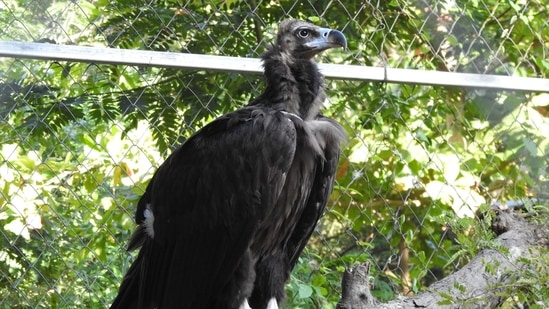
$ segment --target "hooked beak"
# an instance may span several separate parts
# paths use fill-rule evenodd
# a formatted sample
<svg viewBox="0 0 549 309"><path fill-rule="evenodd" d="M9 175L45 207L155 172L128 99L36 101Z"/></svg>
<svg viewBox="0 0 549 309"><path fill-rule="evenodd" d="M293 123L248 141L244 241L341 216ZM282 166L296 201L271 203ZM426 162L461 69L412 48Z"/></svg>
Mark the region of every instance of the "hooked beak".
<svg viewBox="0 0 549 309"><path fill-rule="evenodd" d="M317 30L319 30L320 36L314 40L304 44L309 50L309 51L313 56L325 50L332 48L343 47L345 50L347 47L347 43L346 39L344 35L341 31L327 28L321 28Z"/></svg>

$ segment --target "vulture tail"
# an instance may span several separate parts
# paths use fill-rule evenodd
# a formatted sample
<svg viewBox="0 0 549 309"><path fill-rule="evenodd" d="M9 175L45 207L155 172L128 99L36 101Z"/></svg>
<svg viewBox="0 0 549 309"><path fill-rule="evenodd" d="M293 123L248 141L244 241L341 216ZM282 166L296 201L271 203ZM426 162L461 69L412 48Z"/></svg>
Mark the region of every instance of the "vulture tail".
<svg viewBox="0 0 549 309"><path fill-rule="evenodd" d="M131 266L124 278L120 286L118 294L116 298L113 302L110 308L112 309L133 308L138 308L140 281L141 267L142 263L137 263L136 260Z"/></svg>
<svg viewBox="0 0 549 309"><path fill-rule="evenodd" d="M145 309L154 308L158 305L153 302L154 295L158 295L159 291L161 291L163 287L162 285L149 284L151 278L146 278L152 272L158 272L161 270L157 268L149 269L151 268L146 258L151 255L151 251L155 250L153 242L144 242L144 243L135 261L134 261L124 277L119 289L118 295L113 302L110 308L113 309L124 309L128 308L137 309Z"/></svg>

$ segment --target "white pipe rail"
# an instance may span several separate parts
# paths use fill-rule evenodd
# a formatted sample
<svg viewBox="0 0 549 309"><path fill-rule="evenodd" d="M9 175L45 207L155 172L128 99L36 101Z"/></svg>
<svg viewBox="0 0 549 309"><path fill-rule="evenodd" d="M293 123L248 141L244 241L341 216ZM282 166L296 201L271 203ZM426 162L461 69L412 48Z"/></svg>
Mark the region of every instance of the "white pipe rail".
<svg viewBox="0 0 549 309"><path fill-rule="evenodd" d="M22 58L58 61L69 61L104 64L123 65L150 66L197 70L208 70L257 74L262 72L260 60L256 58L247 58L181 53L119 49L99 47L91 47L42 43L30 43L6 41L0 41L0 57ZM518 77L498 75L490 75L404 69L351 65L319 64L321 71L327 78L347 80L376 81L391 83L416 84L438 86L445 86L527 91L532 92L549 92L549 79Z"/></svg>

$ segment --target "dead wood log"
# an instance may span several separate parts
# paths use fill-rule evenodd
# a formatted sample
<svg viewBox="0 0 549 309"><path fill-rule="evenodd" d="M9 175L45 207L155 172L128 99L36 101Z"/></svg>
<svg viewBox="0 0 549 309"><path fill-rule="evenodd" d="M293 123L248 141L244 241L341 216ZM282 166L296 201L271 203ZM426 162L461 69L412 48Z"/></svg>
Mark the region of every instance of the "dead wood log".
<svg viewBox="0 0 549 309"><path fill-rule="evenodd" d="M539 244L540 235L536 225L530 223L516 213L499 211L493 221L492 228L498 236L496 240L499 246L506 249L501 250L489 249L483 250L460 270L439 281L434 283L425 291L411 297L404 297L385 303L381 303L370 294L369 271L369 264L360 265L345 272L342 281L342 297L336 309L367 309L374 308L378 309L437 308L496 308L504 299L497 286L517 280L521 268L525 265L518 259L522 257L527 258L532 254L530 249Z"/></svg>

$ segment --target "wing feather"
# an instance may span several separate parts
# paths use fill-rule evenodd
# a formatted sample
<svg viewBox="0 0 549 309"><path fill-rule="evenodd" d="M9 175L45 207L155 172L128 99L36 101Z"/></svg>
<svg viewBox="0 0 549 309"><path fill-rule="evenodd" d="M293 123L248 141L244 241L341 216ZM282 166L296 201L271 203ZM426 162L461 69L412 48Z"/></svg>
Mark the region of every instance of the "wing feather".
<svg viewBox="0 0 549 309"><path fill-rule="evenodd" d="M319 146L322 150L322 159L316 161L316 167L314 176L306 204L293 232L285 250L291 270L295 265L300 255L312 234L318 222L325 210L330 195L333 189L334 179L339 159L341 143L346 139L346 132L338 123L331 119L323 117L313 121L308 121L307 124L313 133L314 139L318 142Z"/></svg>
<svg viewBox="0 0 549 309"><path fill-rule="evenodd" d="M139 226L133 236L129 248L133 249L142 246L138 257L125 278L113 308L119 299L127 299L122 292L139 281L140 305L149 306L196 308L216 308L215 296L239 279L234 277L247 275L238 273L239 269L247 269L242 258L247 256L256 231L266 215L272 212L283 187L295 153L296 133L294 124L284 113L264 108L247 107L219 118L199 131L172 154L157 170L138 205L136 219ZM154 215L154 239L144 228L145 217L144 212L148 207Z"/></svg>

